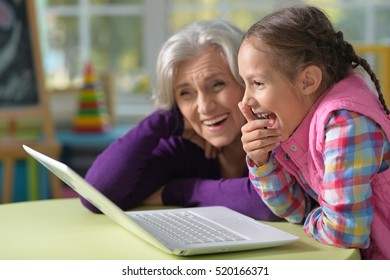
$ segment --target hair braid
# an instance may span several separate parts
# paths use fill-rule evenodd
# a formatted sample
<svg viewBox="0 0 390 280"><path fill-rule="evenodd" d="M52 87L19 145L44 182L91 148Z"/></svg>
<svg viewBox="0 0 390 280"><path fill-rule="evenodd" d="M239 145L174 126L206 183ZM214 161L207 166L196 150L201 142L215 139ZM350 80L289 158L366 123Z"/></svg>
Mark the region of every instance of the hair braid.
<svg viewBox="0 0 390 280"><path fill-rule="evenodd" d="M352 60L346 47L343 38L343 33L339 32L335 33L332 25L330 21L320 21L321 16L318 16L311 25L306 25L307 29L306 31L313 42L313 44L310 48L310 52L314 54L312 59L307 62L313 63L323 69L324 78L322 88L324 89L328 88L343 79L349 74L351 67L356 67L352 64ZM320 11L314 10L316 14L323 15Z"/></svg>
<svg viewBox="0 0 390 280"><path fill-rule="evenodd" d="M335 36L339 38L338 43L341 49L341 53L345 58L346 62L354 68L358 67L359 65L366 71L374 85L376 89L378 94L378 98L386 114L390 114L390 111L387 106L382 92L380 83L376 76L367 60L357 55L352 45L343 39L343 35L340 30Z"/></svg>
<svg viewBox="0 0 390 280"><path fill-rule="evenodd" d="M375 74L372 70L368 62L364 59L358 56L356 56L357 64L362 66L368 74L369 75L372 82L373 82L378 93L378 97L387 115L388 113L389 115L390 111L387 106L382 92L380 83Z"/></svg>

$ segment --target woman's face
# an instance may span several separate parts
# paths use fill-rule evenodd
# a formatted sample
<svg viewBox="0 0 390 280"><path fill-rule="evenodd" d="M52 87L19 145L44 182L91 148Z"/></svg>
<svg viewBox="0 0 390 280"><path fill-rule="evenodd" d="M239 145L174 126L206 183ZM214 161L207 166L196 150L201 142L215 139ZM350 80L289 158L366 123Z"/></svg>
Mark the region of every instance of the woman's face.
<svg viewBox="0 0 390 280"><path fill-rule="evenodd" d="M220 148L240 139L241 135L241 128L246 121L238 108L238 104L241 100L244 94L244 89L234 78L226 62L221 56L219 51L213 48L210 48L194 58L180 63L177 69L177 74L173 82L173 86L176 103L183 115L197 133L216 148Z"/></svg>
<svg viewBox="0 0 390 280"><path fill-rule="evenodd" d="M297 91L297 87L289 82L281 73L271 66L269 55L256 49L249 41L244 41L239 51L238 60L239 72L244 81L246 86L245 93L243 100L243 105L250 107L255 115L265 115L274 121L273 128L279 128L282 132L283 141L290 136L303 120L310 108L307 101L304 96ZM293 82L298 84L298 80Z"/></svg>

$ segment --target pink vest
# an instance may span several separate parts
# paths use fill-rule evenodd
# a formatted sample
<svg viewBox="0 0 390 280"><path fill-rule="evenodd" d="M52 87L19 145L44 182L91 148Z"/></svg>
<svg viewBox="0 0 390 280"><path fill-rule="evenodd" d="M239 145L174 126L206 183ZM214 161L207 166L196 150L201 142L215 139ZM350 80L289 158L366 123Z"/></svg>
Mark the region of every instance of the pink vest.
<svg viewBox="0 0 390 280"><path fill-rule="evenodd" d="M276 151L275 156L279 163L282 165L299 180L298 174L301 174L312 189L306 191L319 194L322 186L324 170L324 164L322 156L324 149L324 144L325 126L330 117L332 111L343 109L354 111L369 117L379 124L384 131L388 139L390 139L390 117L385 115L377 96L357 74L353 74L338 83L327 92L322 95L305 118L301 124L290 138L281 144L281 148ZM366 249L362 250L363 258L372 259L390 259L390 168L382 172L374 175L372 179L372 194L371 198L374 209L374 214L373 221L371 225L370 242L370 247Z"/></svg>

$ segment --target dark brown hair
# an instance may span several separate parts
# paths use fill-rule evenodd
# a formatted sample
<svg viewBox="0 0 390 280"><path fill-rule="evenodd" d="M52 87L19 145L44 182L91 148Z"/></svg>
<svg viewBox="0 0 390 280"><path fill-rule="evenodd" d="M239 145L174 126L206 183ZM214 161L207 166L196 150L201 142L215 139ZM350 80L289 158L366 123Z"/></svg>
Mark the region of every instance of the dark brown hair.
<svg viewBox="0 0 390 280"><path fill-rule="evenodd" d="M344 40L342 31L336 32L332 24L324 12L314 6L295 6L279 10L266 16L251 27L244 36L244 40L250 41L255 47L262 51L267 51L270 55L273 66L284 73L291 82L295 78L295 74L309 65L316 65L322 70L323 78L318 92L322 92L341 80L351 73L352 69L360 65L368 74L375 86L378 93L378 97L386 113L389 114L389 110L386 105L378 79L367 61L357 55L352 45Z"/></svg>

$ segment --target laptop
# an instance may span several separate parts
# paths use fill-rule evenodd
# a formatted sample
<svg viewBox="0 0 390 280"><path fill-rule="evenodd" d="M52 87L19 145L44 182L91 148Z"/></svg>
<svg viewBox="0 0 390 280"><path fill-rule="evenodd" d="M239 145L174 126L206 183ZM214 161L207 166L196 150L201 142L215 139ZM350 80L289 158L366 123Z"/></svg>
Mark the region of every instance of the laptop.
<svg viewBox="0 0 390 280"><path fill-rule="evenodd" d="M183 256L218 253L248 250L285 245L297 241L299 237L262 223L226 207L218 206L132 211L124 211L96 189L68 166L41 153L23 144L25 151L33 157L83 197L96 206L99 210L118 224L136 236L164 251L171 254Z"/></svg>

